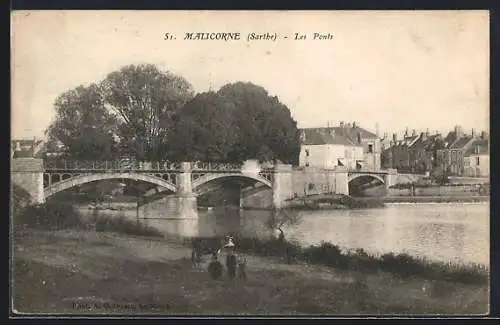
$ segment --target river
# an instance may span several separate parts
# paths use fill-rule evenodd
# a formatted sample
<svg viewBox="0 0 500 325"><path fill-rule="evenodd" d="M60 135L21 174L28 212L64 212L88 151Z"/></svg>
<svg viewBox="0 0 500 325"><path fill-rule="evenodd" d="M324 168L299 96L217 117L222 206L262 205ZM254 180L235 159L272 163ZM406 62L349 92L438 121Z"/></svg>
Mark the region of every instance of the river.
<svg viewBox="0 0 500 325"><path fill-rule="evenodd" d="M489 203L450 203L386 204L385 208L374 209L299 211L300 222L288 228L286 232L288 238L296 240L304 245L317 244L324 240L348 249L362 248L371 253L380 254L389 252L403 253L435 260L489 265L490 239L489 222ZM170 225L169 229L176 231L189 228L192 234L203 236L223 235L236 232L249 236L266 236L270 233L265 225L272 212L260 210L200 211L198 213L198 220L178 220L155 221ZM130 218L136 218L135 211L108 211L105 213L126 215Z"/></svg>

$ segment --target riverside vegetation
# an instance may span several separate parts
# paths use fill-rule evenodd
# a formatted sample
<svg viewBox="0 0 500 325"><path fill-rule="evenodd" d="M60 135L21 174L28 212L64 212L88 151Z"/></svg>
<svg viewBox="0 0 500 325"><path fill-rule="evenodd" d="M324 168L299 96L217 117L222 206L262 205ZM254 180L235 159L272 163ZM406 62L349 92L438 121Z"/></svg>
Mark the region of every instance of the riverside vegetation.
<svg viewBox="0 0 500 325"><path fill-rule="evenodd" d="M361 249L344 252L337 246L330 243L322 243L316 246L302 247L296 243L275 239L239 238L237 234L235 238L239 251L254 257L256 261L249 260L250 270L253 263L267 264L267 274L256 275L260 280L269 282L257 284L272 288L272 283L283 277L303 281L312 266L323 267L322 272L340 272L344 277L350 274L355 278L354 285L343 287L342 299L349 301L356 301L354 309L338 307L337 312L372 313L398 312L402 311L419 313L436 312L472 312L485 313L487 305L488 268L480 265L466 265L435 262L409 256L405 254L386 254L379 257L369 254ZM84 218L72 205L50 202L36 206L17 207L14 212L15 241L24 242L26 232L56 233L70 229L83 233L90 233L90 228L101 234L111 233L133 236L128 238L147 238L151 241L164 241L163 234L152 228L145 227L132 220L123 218L99 216L92 218ZM460 288L468 288L481 296L461 308L448 306L440 309L427 303L417 306L391 306L391 302L386 301L384 307L372 300L381 299L379 290L383 290L378 282L381 277L390 277L391 284L395 281L402 283L434 283L430 299L439 299L448 292L455 292ZM304 310L296 306L297 312L310 313L318 312L327 313L326 306L331 304L317 299L328 299L314 290L304 291L300 295L310 296L311 301L316 301L317 307L309 306ZM208 251L219 247L221 238L185 238L183 243L186 251L185 258L189 255L188 247L196 240ZM25 269L36 262L24 260L18 267L17 277L26 277ZM218 309L234 312L253 313L243 306L233 309L226 306ZM293 257L294 265L288 265L280 259L288 247L288 255ZM180 277L184 272L179 264L189 267L179 259L175 264ZM286 267L297 267L295 273L277 271ZM271 305L268 310L256 311L264 313L276 310ZM368 293L378 291L377 298ZM249 281L246 286L256 285ZM408 299L402 296L397 299ZM286 279L284 284L292 280ZM301 282L304 287L308 284Z"/></svg>

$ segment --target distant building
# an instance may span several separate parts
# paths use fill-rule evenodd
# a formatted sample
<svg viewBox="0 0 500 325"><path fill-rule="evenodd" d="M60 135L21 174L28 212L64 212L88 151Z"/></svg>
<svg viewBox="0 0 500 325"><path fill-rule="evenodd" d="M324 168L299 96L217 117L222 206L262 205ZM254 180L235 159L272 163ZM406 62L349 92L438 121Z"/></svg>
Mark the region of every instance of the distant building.
<svg viewBox="0 0 500 325"><path fill-rule="evenodd" d="M385 147L381 155L381 163L383 168L393 168L399 171L407 172L411 172L412 168L412 156L410 149L413 145L419 138L415 130L410 136L407 129L404 134L403 139L398 139L397 135L393 134L389 147ZM384 143L386 143L388 139L384 139Z"/></svg>
<svg viewBox="0 0 500 325"><path fill-rule="evenodd" d="M455 126L454 130L448 133L448 134L444 139L443 148L437 151L438 166L449 175L460 176L464 175L464 158L465 154L469 149L477 138L477 136L472 129L471 135L466 135L460 126Z"/></svg>
<svg viewBox="0 0 500 325"><path fill-rule="evenodd" d="M489 140L483 131L480 138L474 140L471 144L469 148L465 151L464 158L464 163L463 176L474 177L490 177L490 165L489 144Z"/></svg>
<svg viewBox="0 0 500 325"><path fill-rule="evenodd" d="M34 157L38 153L41 148L43 141L35 138L31 139L17 139L11 140L11 158L27 158Z"/></svg>
<svg viewBox="0 0 500 325"><path fill-rule="evenodd" d="M380 142L376 134L370 132L363 128L359 127L356 123L348 124L341 122L339 126L322 128L305 128L300 130L301 134L301 149L299 159L299 166L309 166L325 168L333 168L336 166L344 166L350 169L380 169Z"/></svg>

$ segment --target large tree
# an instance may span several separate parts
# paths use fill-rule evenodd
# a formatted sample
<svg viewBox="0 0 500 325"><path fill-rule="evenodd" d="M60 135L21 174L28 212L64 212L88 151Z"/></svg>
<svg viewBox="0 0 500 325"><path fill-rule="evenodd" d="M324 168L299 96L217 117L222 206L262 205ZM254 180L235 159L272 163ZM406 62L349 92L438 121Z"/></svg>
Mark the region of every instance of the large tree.
<svg viewBox="0 0 500 325"><path fill-rule="evenodd" d="M182 77L169 72L160 71L155 65L149 64L129 65L109 74L101 84L101 88L106 105L115 115L120 122L119 133L122 152L131 155L143 160L160 160L165 159L168 152L167 136L172 124L172 116L180 109L193 97L194 93L192 85Z"/></svg>
<svg viewBox="0 0 500 325"><path fill-rule="evenodd" d="M117 123L113 116L109 114L104 105L103 97L98 86L94 84L87 86L81 86L60 95L55 101L56 118L45 132L48 138L48 144L55 144L59 141L66 147L66 154L76 159L84 159L88 160L97 159L112 159L115 153L115 135L117 128Z"/></svg>
<svg viewBox="0 0 500 325"><path fill-rule="evenodd" d="M204 161L225 162L233 160L235 151L238 150L238 131L235 116L234 108L224 102L222 97L213 92L199 94L192 100L185 105L181 113L175 116L175 126L169 140L171 144L173 157L177 160L192 161Z"/></svg>
<svg viewBox="0 0 500 325"><path fill-rule="evenodd" d="M218 92L225 102L234 105L237 112L237 127L240 133L238 146L241 159L257 158L261 160L280 160L287 163L297 163L300 148L299 135L296 121L292 118L289 108L282 104L276 96L270 96L265 88L248 82L236 82L222 87Z"/></svg>
<svg viewBox="0 0 500 325"><path fill-rule="evenodd" d="M289 163L296 163L300 148L297 128L288 108L279 101L277 97L271 97L264 88L250 83L237 82L223 86L217 93L210 92L198 95L184 107L181 113L176 119L173 135L169 140L176 145L176 155L178 159L233 162L239 162L249 159L258 159L262 161L279 160Z"/></svg>

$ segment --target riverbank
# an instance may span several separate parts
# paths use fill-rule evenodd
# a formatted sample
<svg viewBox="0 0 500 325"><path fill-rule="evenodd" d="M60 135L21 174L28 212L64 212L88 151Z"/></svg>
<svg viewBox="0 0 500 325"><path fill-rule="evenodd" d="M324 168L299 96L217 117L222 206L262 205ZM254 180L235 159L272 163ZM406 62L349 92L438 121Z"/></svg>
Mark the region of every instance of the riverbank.
<svg viewBox="0 0 500 325"><path fill-rule="evenodd" d="M405 279L385 272L367 273L360 271L344 270L300 263L290 265L284 263L278 258L248 255L248 280L244 283L226 280L216 281L210 280L206 271L191 267L189 248L160 238L147 238L91 231L73 230L54 231L36 230L17 231L14 240L14 307L21 312L59 312L75 314L112 313L210 314L285 315L304 314L486 314L488 309L488 286L484 284L465 284L439 280L429 281L416 276ZM85 309L86 306L97 307L92 310Z"/></svg>
<svg viewBox="0 0 500 325"><path fill-rule="evenodd" d="M490 202L490 196L392 196L388 196L380 199L385 203L463 203L486 202Z"/></svg>

